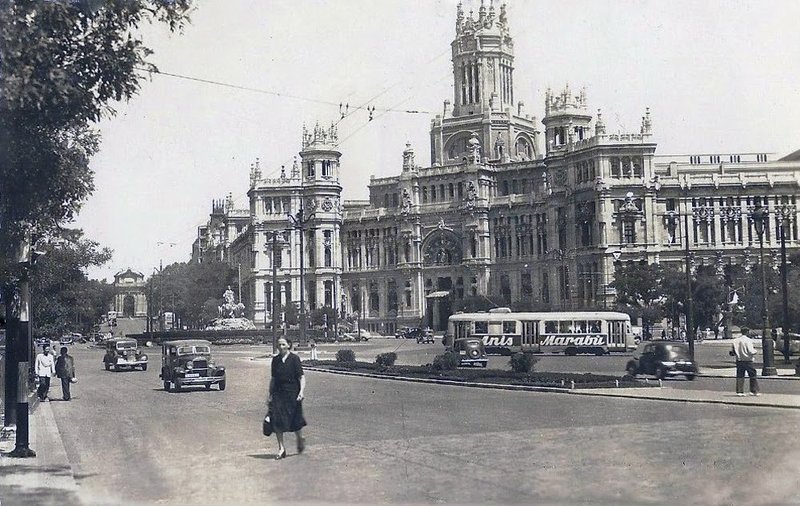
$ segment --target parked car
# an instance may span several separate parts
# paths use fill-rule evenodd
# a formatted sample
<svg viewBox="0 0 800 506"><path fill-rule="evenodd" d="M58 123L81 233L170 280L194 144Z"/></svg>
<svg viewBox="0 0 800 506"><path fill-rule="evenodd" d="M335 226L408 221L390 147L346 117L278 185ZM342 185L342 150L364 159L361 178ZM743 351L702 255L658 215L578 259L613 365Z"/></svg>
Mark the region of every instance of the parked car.
<svg viewBox="0 0 800 506"><path fill-rule="evenodd" d="M788 333L789 341L789 355L796 355L800 354L800 334L790 332ZM784 348L783 334L781 333L778 338L775 344L774 349L775 356L783 354Z"/></svg>
<svg viewBox="0 0 800 506"><path fill-rule="evenodd" d="M148 356L138 349L138 344L135 339L125 338L108 339L105 343L105 354L103 358L104 366L106 370L114 369L115 371L125 368L129 368L134 369L138 367L143 371L147 371L148 361Z"/></svg>
<svg viewBox="0 0 800 506"><path fill-rule="evenodd" d="M481 339L473 338L461 338L454 340L452 348L459 356L459 366L470 365L479 365L486 368L488 364L488 358Z"/></svg>
<svg viewBox="0 0 800 506"><path fill-rule="evenodd" d="M683 376L692 381L698 373L698 367L695 361L690 358L689 350L687 344L679 342L661 341L644 341L639 343L633 357L626 365L626 372L633 377L639 374L654 375L659 379L663 379L669 376Z"/></svg>
<svg viewBox="0 0 800 506"><path fill-rule="evenodd" d="M45 346L51 346L51 339L48 337L40 337L35 339L35 346L38 348L42 348Z"/></svg>
<svg viewBox="0 0 800 506"><path fill-rule="evenodd" d="M74 339L72 335L64 335L60 337L59 342L62 345L71 345L74 343Z"/></svg>
<svg viewBox="0 0 800 506"><path fill-rule="evenodd" d="M371 333L365 329L359 329L359 331L357 332L346 333L341 336L341 340L350 342L367 341L372 337Z"/></svg>
<svg viewBox="0 0 800 506"><path fill-rule="evenodd" d="M421 329L416 338L418 343L434 343L435 341L434 337L433 330L429 328L424 328L426 329Z"/></svg>
<svg viewBox="0 0 800 506"><path fill-rule="evenodd" d="M180 391L184 386L193 385L203 385L208 391L215 383L221 392L226 389L226 372L224 366L216 364L211 352L211 342L204 340L194 339L192 340L184 340L166 341L162 343L162 364L160 376L162 380L165 391Z"/></svg>

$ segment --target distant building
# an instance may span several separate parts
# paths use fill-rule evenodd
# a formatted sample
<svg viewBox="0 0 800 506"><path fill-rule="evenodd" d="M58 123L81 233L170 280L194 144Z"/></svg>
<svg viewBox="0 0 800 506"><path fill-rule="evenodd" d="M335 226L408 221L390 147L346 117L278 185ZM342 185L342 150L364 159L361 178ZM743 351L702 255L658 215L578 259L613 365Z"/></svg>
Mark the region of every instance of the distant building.
<svg viewBox="0 0 800 506"><path fill-rule="evenodd" d="M114 285L115 292L112 304L110 310L114 311L121 317L147 317L147 304L146 285L143 274L132 270L129 268L114 275Z"/></svg>
<svg viewBox="0 0 800 506"><path fill-rule="evenodd" d="M413 147L406 145L397 176L369 178L369 201L341 202L339 153L335 127L304 131L300 159L277 179L262 179L259 166L251 167L250 209L213 220L199 232L193 259L212 254L241 267L246 304L256 322L263 322L273 290L279 290L282 303L300 301L300 230L287 231L287 214L314 213L303 232L304 298L309 308L329 306L360 319L364 328L390 334L399 325L427 325L442 330L455 304L467 297L483 297L495 304L560 308L601 307L613 300L614 261L683 262L687 231L682 223L687 215L691 265L715 265L720 273L725 264L754 264L759 241L749 214L757 206L768 207L770 224L764 238L770 264L777 265L779 220L787 218L786 246L797 249L796 198L800 184L800 160L796 153L776 162L766 153L658 155L651 115L646 108L637 132L608 133L601 111L590 113L585 90L547 91L542 122L526 113L523 103L515 101L513 44L505 9L481 6L476 19L465 15L459 4L452 50L454 97L431 122L431 167L417 166ZM276 233L278 249L272 254L272 233Z"/></svg>

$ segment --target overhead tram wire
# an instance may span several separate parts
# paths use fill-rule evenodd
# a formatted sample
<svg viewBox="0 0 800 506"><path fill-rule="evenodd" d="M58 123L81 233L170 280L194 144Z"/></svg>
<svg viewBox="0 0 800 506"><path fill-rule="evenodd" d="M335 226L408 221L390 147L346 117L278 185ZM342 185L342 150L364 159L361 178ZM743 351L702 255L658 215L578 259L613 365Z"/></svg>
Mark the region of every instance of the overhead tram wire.
<svg viewBox="0 0 800 506"><path fill-rule="evenodd" d="M174 78L184 80L217 86L251 92L270 95L282 98L286 98L316 103L338 107L340 104L329 101L285 93L245 86L228 83L167 72L156 69L147 69L135 66L135 70L152 74L160 75ZM384 112L390 112L410 114L431 114L427 111L375 108Z"/></svg>

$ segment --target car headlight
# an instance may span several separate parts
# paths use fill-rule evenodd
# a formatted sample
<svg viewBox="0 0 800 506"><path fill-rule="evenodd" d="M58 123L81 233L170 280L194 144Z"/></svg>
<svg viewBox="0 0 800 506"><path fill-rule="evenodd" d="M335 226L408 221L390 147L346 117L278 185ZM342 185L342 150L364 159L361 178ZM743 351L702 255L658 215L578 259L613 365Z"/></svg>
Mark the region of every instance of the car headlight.
<svg viewBox="0 0 800 506"><path fill-rule="evenodd" d="M191 370L193 367L193 362L189 361L191 362L187 362L185 367L186 367L187 370Z"/></svg>

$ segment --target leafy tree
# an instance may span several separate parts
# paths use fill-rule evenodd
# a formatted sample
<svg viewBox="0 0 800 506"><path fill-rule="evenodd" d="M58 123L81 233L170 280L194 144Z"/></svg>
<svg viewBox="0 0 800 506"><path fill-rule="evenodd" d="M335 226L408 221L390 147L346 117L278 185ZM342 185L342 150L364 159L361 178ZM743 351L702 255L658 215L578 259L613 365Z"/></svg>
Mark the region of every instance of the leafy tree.
<svg viewBox="0 0 800 506"><path fill-rule="evenodd" d="M661 281L664 276L664 268L658 263L649 264L644 261L617 263L614 279L610 286L616 289L617 294L616 298L620 308L628 312L632 318L641 318L645 333L650 333L653 324L664 317L664 304L665 300Z"/></svg>
<svg viewBox="0 0 800 506"><path fill-rule="evenodd" d="M225 262L212 261L200 263L175 263L167 266L149 278L147 282L148 296L150 300L152 315L158 315L160 311L174 311L180 318L183 324L191 328L202 328L211 320L219 316L217 307L222 304L221 297L227 286L232 286L236 281L236 271Z"/></svg>
<svg viewBox="0 0 800 506"><path fill-rule="evenodd" d="M333 328L333 324L335 320L336 314L336 310L328 306L323 307L314 309L310 312L309 317L310 324L316 326L320 326L324 325L325 320L324 315L327 315L327 320L329 328Z"/></svg>
<svg viewBox="0 0 800 506"><path fill-rule="evenodd" d="M62 233L63 240L59 243L47 245L31 275L32 312L33 334L38 335L49 335L55 338L68 331L80 331L87 334L93 325L105 313L113 298L114 287L106 283L88 279L85 272L87 267L95 265L102 265L111 258L111 251L106 248L100 248L98 243L83 238L81 230L67 230Z"/></svg>
<svg viewBox="0 0 800 506"><path fill-rule="evenodd" d="M188 18L190 0L133 0L104 2L95 0L51 1L5 0L0 9L0 199L0 276L4 301L12 300L22 272L17 261L21 243L58 236L59 227L72 219L79 206L93 191L93 175L88 162L98 149L99 136L90 126L102 117L113 115L112 102L130 99L135 94L144 75L137 68L154 69L145 60L151 52L136 35L136 28L147 22L165 23L171 30L179 30Z"/></svg>

